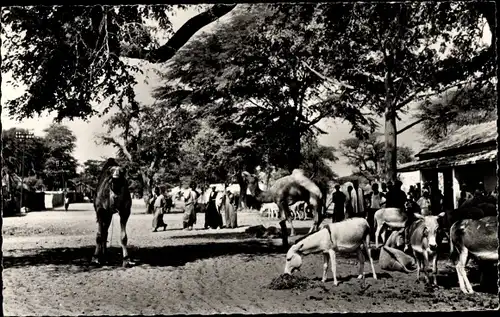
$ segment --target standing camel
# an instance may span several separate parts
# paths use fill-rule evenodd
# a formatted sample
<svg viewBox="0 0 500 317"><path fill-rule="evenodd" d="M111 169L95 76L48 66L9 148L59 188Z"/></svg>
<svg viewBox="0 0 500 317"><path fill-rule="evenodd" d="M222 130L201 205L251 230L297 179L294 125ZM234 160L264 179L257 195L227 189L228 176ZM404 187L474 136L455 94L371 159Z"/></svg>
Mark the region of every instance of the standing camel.
<svg viewBox="0 0 500 317"><path fill-rule="evenodd" d="M288 250L288 237L286 221L289 220L291 228L291 236L295 236L295 232L292 221L290 206L299 201L303 201L307 202L313 211L313 216L314 222L308 233L317 231L323 219L322 209L323 201L323 196L318 186L313 183L310 179L306 177L300 169L294 169L292 174L278 179L273 186L266 191L263 191L259 188L257 176L246 171L242 173L243 178L247 185L251 193L259 204L274 202L279 206L280 224L282 233L283 247Z"/></svg>
<svg viewBox="0 0 500 317"><path fill-rule="evenodd" d="M94 207L96 214L98 228L96 238L96 249L91 262L100 266L104 259L108 234L108 230L114 213L118 213L120 217L121 235L121 245L123 252L123 261L122 266L126 267L130 265L127 249L127 242L126 225L131 212L132 201L128 186L128 182L125 176L126 172L124 167L119 166L113 158L109 158L103 167L96 189L96 193L94 199Z"/></svg>

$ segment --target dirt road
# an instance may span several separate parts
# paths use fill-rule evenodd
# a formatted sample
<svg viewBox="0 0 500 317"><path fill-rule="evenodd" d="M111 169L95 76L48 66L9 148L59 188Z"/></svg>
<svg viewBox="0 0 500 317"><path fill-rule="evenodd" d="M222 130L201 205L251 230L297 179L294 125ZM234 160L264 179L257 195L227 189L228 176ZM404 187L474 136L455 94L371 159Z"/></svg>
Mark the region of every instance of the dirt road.
<svg viewBox="0 0 500 317"><path fill-rule="evenodd" d="M325 285L319 281L322 270L322 255L306 256L300 274L315 279L307 290L270 290L268 284L283 272L285 257L276 246L280 241L254 238L244 233L245 226L261 224L277 226L276 220L269 221L253 213L238 213L239 229L202 230L204 214L199 214L195 230L188 232L181 230L181 214L170 214L165 216L168 227L166 232L151 233L152 215L141 214L142 208L135 208L129 222L128 232L131 256L136 265L127 269L120 268L121 252L119 245L119 224L116 217L113 222L109 267L95 268L87 266L94 249L96 223L90 204L72 204L69 211L32 212L25 217L4 218L4 315L102 315L208 313L344 312L464 310L493 309L499 305L496 293L478 293L467 296L460 292L454 270L446 259L440 261L438 281L440 287L432 292L414 281L417 275L383 271L376 265L379 280L373 280L368 273L364 284L355 278L357 267L355 256L346 255L338 258L337 272L341 284L334 288L331 277ZM311 226L310 220L295 222L299 234ZM472 270L470 277L473 284L478 282L478 273ZM368 262L364 271L369 272Z"/></svg>

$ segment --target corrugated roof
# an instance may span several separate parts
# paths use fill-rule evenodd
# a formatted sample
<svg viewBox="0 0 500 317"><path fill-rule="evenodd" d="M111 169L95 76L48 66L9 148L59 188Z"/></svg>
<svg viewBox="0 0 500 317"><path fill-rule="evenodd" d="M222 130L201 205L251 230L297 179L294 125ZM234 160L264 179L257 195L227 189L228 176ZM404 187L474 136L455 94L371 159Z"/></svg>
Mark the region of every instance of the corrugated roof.
<svg viewBox="0 0 500 317"><path fill-rule="evenodd" d="M432 169L436 168L456 166L460 166L482 162L487 162L496 161L498 152L497 149L490 149L477 152L464 154L453 156L448 156L413 162L411 162L398 166L398 172L406 172L418 170L423 169Z"/></svg>
<svg viewBox="0 0 500 317"><path fill-rule="evenodd" d="M467 125L460 128L441 141L428 148L423 150L417 154L417 156L426 155L469 146L496 141L497 135L497 129L496 120L484 123L472 125Z"/></svg>

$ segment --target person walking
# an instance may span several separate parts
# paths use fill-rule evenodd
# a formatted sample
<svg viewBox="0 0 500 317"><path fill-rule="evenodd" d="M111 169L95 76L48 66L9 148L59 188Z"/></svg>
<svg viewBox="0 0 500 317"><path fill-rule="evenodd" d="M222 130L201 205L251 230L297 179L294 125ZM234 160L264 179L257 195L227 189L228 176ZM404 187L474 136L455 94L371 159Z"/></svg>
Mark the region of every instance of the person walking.
<svg viewBox="0 0 500 317"><path fill-rule="evenodd" d="M154 202L154 210L152 226L153 228L153 232L157 232L157 228L163 227L164 231L166 230L167 224L164 223L163 216L165 213L166 204L165 193L165 188L164 186L160 186L157 192L157 196Z"/></svg>
<svg viewBox="0 0 500 317"><path fill-rule="evenodd" d="M65 190L63 195L64 199L64 206L66 213L68 210L70 201L69 198L67 191Z"/></svg>
<svg viewBox="0 0 500 317"><path fill-rule="evenodd" d="M210 194L205 213L205 226L204 224L205 229L211 228L212 229L216 229L221 227L222 225L222 219L220 214L217 210L216 201L217 195L216 188L214 185Z"/></svg>
<svg viewBox="0 0 500 317"><path fill-rule="evenodd" d="M339 222L344 220L345 218L345 213L346 195L341 191L340 190L340 185L336 183L335 187L335 191L332 195L332 201L334 205L333 218L333 222Z"/></svg>
<svg viewBox="0 0 500 317"><path fill-rule="evenodd" d="M376 182L372 186L372 193L370 198L370 202L367 214L367 220L371 228L374 228L374 213L381 208L382 208L383 200L383 195L379 190L379 186ZM373 240L374 238L374 234L373 230L370 231L371 237Z"/></svg>
<svg viewBox="0 0 500 317"><path fill-rule="evenodd" d="M196 225L196 217L195 206L197 199L197 194L194 189L197 185L193 182L185 187L186 191L184 196L185 198L184 202L185 202L183 217L183 230L192 230L195 223Z"/></svg>

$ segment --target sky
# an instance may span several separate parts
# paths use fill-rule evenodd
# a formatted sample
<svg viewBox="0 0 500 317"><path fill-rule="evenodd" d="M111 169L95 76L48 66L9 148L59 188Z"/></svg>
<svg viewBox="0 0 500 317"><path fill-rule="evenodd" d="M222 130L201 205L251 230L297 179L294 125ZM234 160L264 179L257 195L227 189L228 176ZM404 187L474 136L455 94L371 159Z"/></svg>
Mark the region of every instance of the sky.
<svg viewBox="0 0 500 317"><path fill-rule="evenodd" d="M71 129L77 138L74 156L81 165L85 160L114 156L117 151L112 147L98 144L96 136L107 131L102 123L105 118L94 117L87 121L79 120L69 121L64 119L63 123ZM331 119L322 121L317 125L328 133L319 137L320 144L339 148L340 141L353 136L349 132L351 126L347 123ZM4 107L1 116L3 129L8 129L14 127L29 129L36 135L42 136L44 131L53 121L54 115L44 114L39 117L17 121L9 117ZM144 76L138 75L138 84L135 89L138 100L149 104L154 101L151 95L152 90L156 87L155 83L159 83L158 77L152 69L156 66L142 61L140 65L147 65L143 67L145 71ZM398 146L409 146L416 152L420 151L422 138L419 134L420 124L398 135ZM10 79L9 74L2 74L2 108L6 100L14 98L22 94L25 87L14 88L5 83ZM194 6L185 11L178 11L171 19L174 31L178 30L186 21L198 13ZM340 160L332 164L333 171L340 176L351 175L352 167L346 164L346 159L338 155ZM401 121L397 122L398 130L413 121L412 116L415 112L415 105L410 105L410 111L405 115L401 115ZM223 23L228 18L223 18L200 30L199 32L208 31L219 23ZM380 132L383 132L383 121L380 120Z"/></svg>

